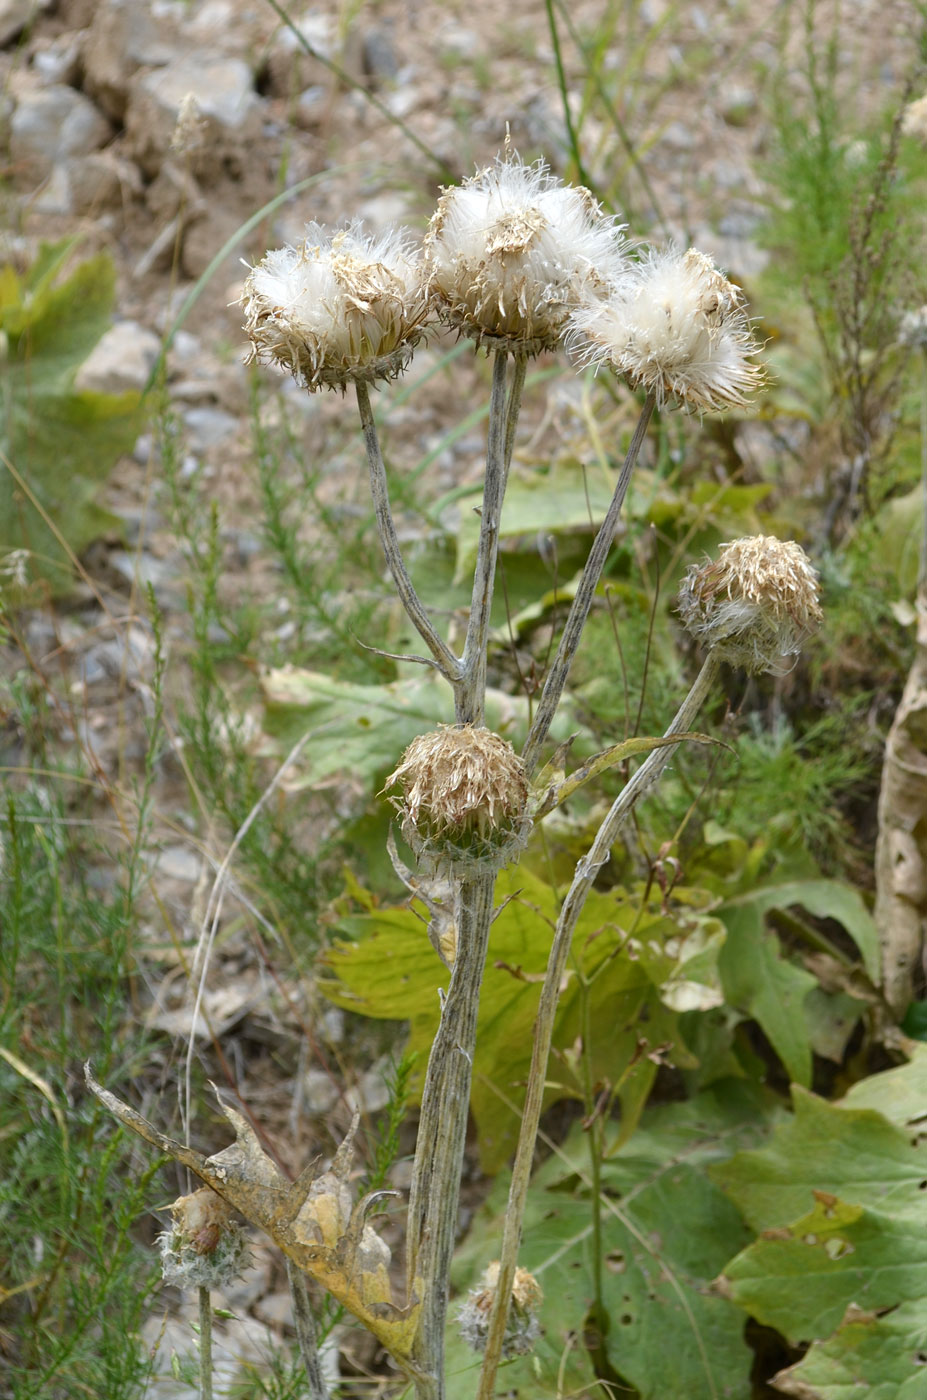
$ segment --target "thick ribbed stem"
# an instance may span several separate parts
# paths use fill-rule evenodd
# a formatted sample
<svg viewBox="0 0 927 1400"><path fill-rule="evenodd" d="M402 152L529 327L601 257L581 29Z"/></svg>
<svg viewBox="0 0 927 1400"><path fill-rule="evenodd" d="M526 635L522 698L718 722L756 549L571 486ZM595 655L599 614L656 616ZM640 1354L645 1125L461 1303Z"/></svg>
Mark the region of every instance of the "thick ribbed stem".
<svg viewBox="0 0 927 1400"><path fill-rule="evenodd" d="M654 785L679 745L674 744L653 750L616 799L598 831L589 852L577 863L574 879L562 906L551 951L535 1024L533 1052L505 1219L498 1280L476 1400L492 1400L520 1243L522 1224L543 1100L547 1066L559 993L575 928L598 871L607 860L621 826L642 796ZM666 731L666 737L689 730L718 674L720 663L710 654L682 705Z"/></svg>
<svg viewBox="0 0 927 1400"><path fill-rule="evenodd" d="M604 565L612 544L633 468L642 445L655 405L655 396L651 392L645 400L609 509L592 546L560 640L556 656L548 672L522 757L529 779L538 765L539 754L554 718L592 603Z"/></svg>
<svg viewBox="0 0 927 1400"><path fill-rule="evenodd" d="M405 568L390 507L386 474L367 385L359 379L355 385L368 462L371 488L379 537L403 607L431 652L438 670L454 685L458 682L461 672L461 664L435 630Z"/></svg>
<svg viewBox="0 0 927 1400"><path fill-rule="evenodd" d="M443 1400L445 1393L444 1368L444 1338L451 1258L455 1242L480 989L493 913L494 872L461 881L457 893L457 952L448 992L443 1001L440 1023L430 1054L423 1093L409 1205L407 1233L408 1288L417 1281L423 1311L413 1355L425 1378L416 1380L417 1400Z"/></svg>

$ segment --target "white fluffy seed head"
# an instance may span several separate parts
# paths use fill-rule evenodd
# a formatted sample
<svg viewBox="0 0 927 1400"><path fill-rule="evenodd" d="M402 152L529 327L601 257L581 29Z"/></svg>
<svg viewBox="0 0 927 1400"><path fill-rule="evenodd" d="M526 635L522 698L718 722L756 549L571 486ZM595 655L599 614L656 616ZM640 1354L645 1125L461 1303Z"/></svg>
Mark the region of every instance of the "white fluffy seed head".
<svg viewBox="0 0 927 1400"><path fill-rule="evenodd" d="M910 310L904 313L899 321L898 340L899 344L907 347L927 350L927 304L916 309Z"/></svg>
<svg viewBox="0 0 927 1400"><path fill-rule="evenodd" d="M916 139L923 145L927 145L927 94L907 105L903 115L901 128L903 133Z"/></svg>
<svg viewBox="0 0 927 1400"><path fill-rule="evenodd" d="M605 214L587 189L562 185L541 161L527 167L515 155L501 158L460 185L443 191L423 244L429 289L440 319L481 345L504 347L524 356L557 347L568 316L588 287L604 287L623 261L621 226Z"/></svg>
<svg viewBox="0 0 927 1400"><path fill-rule="evenodd" d="M529 788L522 763L509 742L492 731L481 727L441 725L437 730L417 737L407 748L397 769L387 778L386 789L399 784L404 794L395 800L403 834L425 868L449 871L500 868L523 847L530 825L528 810Z"/></svg>
<svg viewBox="0 0 927 1400"><path fill-rule="evenodd" d="M420 256L403 230L392 230L378 236L367 236L357 220L333 234L314 222L308 225L303 243L269 252L247 277L241 298L252 348L247 359L278 364L292 373L309 391L324 386L343 389L349 381L389 379L402 372L425 328L427 308L422 285Z"/></svg>
<svg viewBox="0 0 927 1400"><path fill-rule="evenodd" d="M568 344L581 363L610 366L633 386L654 393L661 408L668 398L696 411L718 411L746 404L749 394L763 383L763 369L751 361L759 349L752 336L740 289L721 274L708 256L692 248L682 255L676 251L652 252L617 281L605 297L589 299L571 316Z"/></svg>
<svg viewBox="0 0 927 1400"><path fill-rule="evenodd" d="M816 630L824 618L818 600L818 577L805 552L796 542L755 535L721 545L718 559L689 569L680 588L678 610L687 629L694 638L729 664L744 668L751 674L783 672L783 657L796 656L805 640Z"/></svg>
<svg viewBox="0 0 927 1400"><path fill-rule="evenodd" d="M510 1306L504 1334L502 1356L507 1359L513 1356L530 1352L542 1331L535 1311L544 1298L539 1284L532 1274L524 1268L516 1267L513 1281ZM478 1288L471 1291L458 1310L457 1321L462 1339L476 1351L485 1351L490 1318L497 1291L500 1264L496 1261L489 1265L482 1275Z"/></svg>
<svg viewBox="0 0 927 1400"><path fill-rule="evenodd" d="M171 1229L158 1237L164 1282L184 1288L222 1288L235 1280L249 1264L251 1257L247 1239L241 1227L231 1218L231 1207L208 1187L177 1199L171 1207L173 1223Z"/></svg>

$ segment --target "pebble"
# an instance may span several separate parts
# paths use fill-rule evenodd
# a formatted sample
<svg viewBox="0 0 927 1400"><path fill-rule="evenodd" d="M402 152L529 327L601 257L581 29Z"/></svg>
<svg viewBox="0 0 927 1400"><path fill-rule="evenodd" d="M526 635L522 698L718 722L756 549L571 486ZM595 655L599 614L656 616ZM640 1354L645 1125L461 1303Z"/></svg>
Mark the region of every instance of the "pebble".
<svg viewBox="0 0 927 1400"><path fill-rule="evenodd" d="M156 334L134 321L122 321L107 331L79 370L75 378L75 388L79 391L92 391L105 394L117 394L144 389L161 350L161 340Z"/></svg>
<svg viewBox="0 0 927 1400"><path fill-rule="evenodd" d="M194 407L184 411L183 418L186 426L188 446L193 453L202 453L215 446L233 434L238 433L240 428L240 420L224 410L210 407Z"/></svg>
<svg viewBox="0 0 927 1400"><path fill-rule="evenodd" d="M233 149L243 158L261 130L263 106L253 87L251 70L243 60L223 58L206 50L190 52L157 70L138 73L131 79L126 114L126 132L130 150L146 174L155 176L169 151L182 102L190 96L194 97L201 125L200 136L204 149L210 152L213 164Z"/></svg>
<svg viewBox="0 0 927 1400"><path fill-rule="evenodd" d="M10 122L10 156L14 165L24 170L30 178L43 179L63 160L97 150L110 139L112 132L109 122L88 97L63 84L40 86L37 82L17 83L14 93L17 103Z"/></svg>

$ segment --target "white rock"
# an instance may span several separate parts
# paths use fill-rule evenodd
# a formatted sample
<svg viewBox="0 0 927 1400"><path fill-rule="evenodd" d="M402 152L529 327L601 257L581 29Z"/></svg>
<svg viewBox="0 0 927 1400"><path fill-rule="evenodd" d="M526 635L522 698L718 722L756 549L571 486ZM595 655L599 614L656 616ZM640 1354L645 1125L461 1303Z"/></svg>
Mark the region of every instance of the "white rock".
<svg viewBox="0 0 927 1400"><path fill-rule="evenodd" d="M34 201L33 207L37 212L48 215L71 215L74 211L73 191L68 166L64 163L58 163L53 167Z"/></svg>
<svg viewBox="0 0 927 1400"><path fill-rule="evenodd" d="M100 0L96 7L84 48L85 88L111 118L121 120L125 111L130 80L140 67L164 66L177 56L177 45L167 24L154 13L153 7L138 0Z"/></svg>
<svg viewBox="0 0 927 1400"><path fill-rule="evenodd" d="M35 0L0 0L0 47L4 46L17 36L32 20L42 6Z"/></svg>
<svg viewBox="0 0 927 1400"><path fill-rule="evenodd" d="M136 75L131 81L126 117L126 129L132 153L145 172L153 176L159 170L170 147L182 103L190 96L194 97L201 124L200 141L213 166L229 153L243 154L249 143L260 134L263 117L263 103L254 90L251 70L242 60L216 57L210 50L192 51L160 69Z"/></svg>
<svg viewBox="0 0 927 1400"><path fill-rule="evenodd" d="M128 198L141 195L142 189L141 176L135 164L118 156L110 149L71 159L68 163L73 209L76 214L94 217L106 210L122 209Z"/></svg>
<svg viewBox="0 0 927 1400"><path fill-rule="evenodd" d="M88 97L63 84L42 87L33 82L17 84L17 104L10 121L10 154L14 165L23 168L33 178L45 178L55 165L71 157L96 151L110 139L112 132L108 121Z"/></svg>
<svg viewBox="0 0 927 1400"><path fill-rule="evenodd" d="M33 53L32 60L32 67L46 83L58 83L73 84L79 75L81 52L81 32L68 32L47 40L42 40Z"/></svg>
<svg viewBox="0 0 927 1400"><path fill-rule="evenodd" d="M161 344L159 337L134 321L124 321L113 326L107 331L78 371L75 380L75 388L79 391L91 391L114 394L143 389L160 352Z"/></svg>

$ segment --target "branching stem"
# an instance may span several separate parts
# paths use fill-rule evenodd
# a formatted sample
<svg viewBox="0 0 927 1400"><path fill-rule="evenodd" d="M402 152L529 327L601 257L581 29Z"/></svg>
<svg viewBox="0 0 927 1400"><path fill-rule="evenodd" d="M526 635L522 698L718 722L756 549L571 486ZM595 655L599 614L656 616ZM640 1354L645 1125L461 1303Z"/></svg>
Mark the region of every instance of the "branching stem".
<svg viewBox="0 0 927 1400"><path fill-rule="evenodd" d="M535 1022L534 1044L518 1144L506 1210L498 1280L476 1400L492 1400L514 1276L546 1078L546 1072L560 988L576 925L600 867L607 861L619 830L639 800L656 782L679 745L669 745L651 752L620 793L600 826L589 852L578 862L572 884L561 909ZM666 732L666 737L689 730L719 672L720 662L710 653L689 693Z"/></svg>
<svg viewBox="0 0 927 1400"><path fill-rule="evenodd" d="M439 671L455 686L459 680L461 671L460 663L437 632L417 594L405 566L390 507L386 474L367 385L359 379L355 386L369 469L371 488L379 537L403 607L431 652Z"/></svg>
<svg viewBox="0 0 927 1400"><path fill-rule="evenodd" d="M556 656L549 670L522 757L530 779L538 765L539 754L548 734L564 689L568 676L614 536L634 465L641 448L655 405L655 394L649 393L644 403L607 514L593 543L561 637Z"/></svg>

